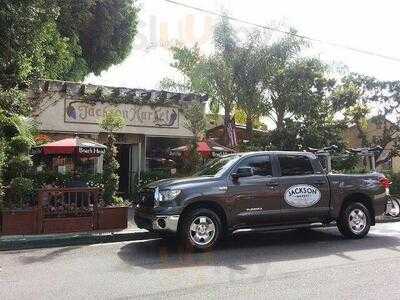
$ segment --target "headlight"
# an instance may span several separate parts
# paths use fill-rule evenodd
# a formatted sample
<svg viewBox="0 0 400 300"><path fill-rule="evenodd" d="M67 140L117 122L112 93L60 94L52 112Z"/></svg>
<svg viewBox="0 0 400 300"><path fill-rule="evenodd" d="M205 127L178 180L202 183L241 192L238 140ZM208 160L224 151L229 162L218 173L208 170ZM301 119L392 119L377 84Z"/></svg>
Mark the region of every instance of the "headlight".
<svg viewBox="0 0 400 300"><path fill-rule="evenodd" d="M173 189L175 190L163 190L161 191L157 188L156 188L154 196L156 202L169 201L170 201L176 198L181 192L181 190Z"/></svg>
<svg viewBox="0 0 400 300"><path fill-rule="evenodd" d="M164 190L166 191L161 191L160 193L162 197L162 201L170 201L174 199L180 194L181 190Z"/></svg>

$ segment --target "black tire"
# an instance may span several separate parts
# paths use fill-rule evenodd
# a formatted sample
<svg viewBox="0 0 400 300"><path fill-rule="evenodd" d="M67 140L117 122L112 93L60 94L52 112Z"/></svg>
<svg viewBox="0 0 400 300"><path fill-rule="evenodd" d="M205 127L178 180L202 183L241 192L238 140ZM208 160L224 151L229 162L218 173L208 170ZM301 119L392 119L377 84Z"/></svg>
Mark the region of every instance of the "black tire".
<svg viewBox="0 0 400 300"><path fill-rule="evenodd" d="M347 205L342 211L337 222L337 226L339 230L344 236L349 238L358 239L362 238L367 235L370 229L371 223L371 213L362 203L358 202L352 202Z"/></svg>
<svg viewBox="0 0 400 300"><path fill-rule="evenodd" d="M183 242L187 248L191 249L204 251L212 249L218 242L221 239L223 231L221 220L219 216L213 211L209 209L204 208L200 208L192 211L185 215L182 225L180 229L180 235ZM197 244L195 241L198 236L195 231L191 230L192 224L200 220L204 222L198 223L197 226L203 225L210 229L214 228L215 229L213 234L205 232L204 235L207 238L203 239L203 245L200 239ZM214 227L211 226L211 221L212 223ZM206 240L211 239L208 241Z"/></svg>

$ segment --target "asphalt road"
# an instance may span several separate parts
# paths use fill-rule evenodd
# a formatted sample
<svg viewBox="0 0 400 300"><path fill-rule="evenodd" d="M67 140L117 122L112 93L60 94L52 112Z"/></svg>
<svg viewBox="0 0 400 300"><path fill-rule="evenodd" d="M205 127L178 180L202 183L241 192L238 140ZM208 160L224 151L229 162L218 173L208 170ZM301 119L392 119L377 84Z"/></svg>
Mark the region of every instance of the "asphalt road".
<svg viewBox="0 0 400 300"><path fill-rule="evenodd" d="M400 299L400 223L387 223L378 225L372 229L368 237L362 240L344 240L335 229L312 230L308 232L288 231L237 237L225 242L213 252L203 253L193 253L184 251L172 241L152 240L77 247L54 248L8 252L0 252L0 299L106 299L157 298L218 299L222 298L297 299L329 299L333 298L346 299Z"/></svg>

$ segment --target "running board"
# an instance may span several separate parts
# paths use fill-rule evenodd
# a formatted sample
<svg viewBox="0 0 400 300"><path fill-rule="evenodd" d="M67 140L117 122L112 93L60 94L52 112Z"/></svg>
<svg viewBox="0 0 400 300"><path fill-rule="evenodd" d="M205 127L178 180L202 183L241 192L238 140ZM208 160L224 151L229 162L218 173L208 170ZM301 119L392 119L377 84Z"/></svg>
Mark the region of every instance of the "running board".
<svg viewBox="0 0 400 300"><path fill-rule="evenodd" d="M255 232L263 232L274 231L285 230L301 228L318 228L328 226L322 223L307 223L305 224L284 225L272 226L262 227L252 228L248 228L238 229L233 231L232 234L237 234Z"/></svg>

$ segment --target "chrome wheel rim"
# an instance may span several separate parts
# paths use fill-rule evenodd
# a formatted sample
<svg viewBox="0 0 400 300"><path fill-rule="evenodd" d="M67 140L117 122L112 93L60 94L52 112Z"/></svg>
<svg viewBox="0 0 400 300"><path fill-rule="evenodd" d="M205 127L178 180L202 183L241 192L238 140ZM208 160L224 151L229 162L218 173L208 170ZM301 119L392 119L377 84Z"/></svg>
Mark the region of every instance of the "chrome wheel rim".
<svg viewBox="0 0 400 300"><path fill-rule="evenodd" d="M351 211L348 219L349 225L351 231L356 234L360 234L366 228L367 222L367 218L365 213L360 209L355 209Z"/></svg>
<svg viewBox="0 0 400 300"><path fill-rule="evenodd" d="M190 238L195 245L199 245L203 246L206 245L212 241L215 235L216 231L214 222L208 217L206 216L197 216L193 221L190 226Z"/></svg>

